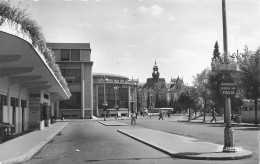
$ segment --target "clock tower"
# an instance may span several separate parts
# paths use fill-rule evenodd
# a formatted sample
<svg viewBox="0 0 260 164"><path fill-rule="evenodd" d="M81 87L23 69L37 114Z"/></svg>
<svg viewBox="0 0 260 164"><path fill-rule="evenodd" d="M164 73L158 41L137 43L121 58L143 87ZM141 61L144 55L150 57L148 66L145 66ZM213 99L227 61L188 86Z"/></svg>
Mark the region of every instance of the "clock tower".
<svg viewBox="0 0 260 164"><path fill-rule="evenodd" d="M155 59L155 64L153 68L153 74L152 72L153 82L154 80L157 84L158 83L160 74L158 71L158 66L156 65L156 61Z"/></svg>

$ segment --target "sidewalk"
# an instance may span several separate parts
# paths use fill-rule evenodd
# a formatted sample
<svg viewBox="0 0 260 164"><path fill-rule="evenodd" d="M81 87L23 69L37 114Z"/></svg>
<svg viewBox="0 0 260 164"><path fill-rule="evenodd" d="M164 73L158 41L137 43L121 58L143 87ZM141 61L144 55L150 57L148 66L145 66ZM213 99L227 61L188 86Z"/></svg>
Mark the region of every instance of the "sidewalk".
<svg viewBox="0 0 260 164"><path fill-rule="evenodd" d="M220 124L225 125L224 120L217 120L217 122L213 121L214 122L210 122L209 118L208 120L206 119L204 123L203 120L204 119L192 119L189 121L188 122L188 118L184 117L186 118L184 118L181 120L176 120L179 122L186 122L195 123L210 124ZM254 126L255 128L255 124L251 123L240 123L233 121L231 123L232 126L242 126L247 127L245 126L249 127L248 126L252 127ZM257 125L259 128L260 124Z"/></svg>
<svg viewBox="0 0 260 164"><path fill-rule="evenodd" d="M233 153L226 153L222 152L223 145L220 145L212 143L202 141L195 139L182 136L164 132L150 129L142 128L134 128L130 129L119 129L118 132L122 133L137 140L150 146L172 156L173 157L185 159L206 160L228 160L241 159L248 158L252 156L252 152L246 150L238 149L238 151Z"/></svg>
<svg viewBox="0 0 260 164"><path fill-rule="evenodd" d="M42 147L43 147L56 135L69 123L67 122L57 122L53 124L51 124L51 127L45 127L45 129L41 130L37 130L22 136L21 136L0 144L0 164L19 163L24 162L32 158L36 153L40 151Z"/></svg>

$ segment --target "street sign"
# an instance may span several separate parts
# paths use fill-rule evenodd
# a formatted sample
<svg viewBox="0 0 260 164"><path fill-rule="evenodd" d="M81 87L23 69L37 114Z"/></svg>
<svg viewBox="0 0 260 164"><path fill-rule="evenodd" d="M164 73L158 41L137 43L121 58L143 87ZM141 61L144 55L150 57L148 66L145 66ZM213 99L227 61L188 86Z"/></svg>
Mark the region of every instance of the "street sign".
<svg viewBox="0 0 260 164"><path fill-rule="evenodd" d="M225 80L221 81L219 88L221 95L226 98L232 98L236 95L237 89L237 85L233 80L229 79L230 80Z"/></svg>

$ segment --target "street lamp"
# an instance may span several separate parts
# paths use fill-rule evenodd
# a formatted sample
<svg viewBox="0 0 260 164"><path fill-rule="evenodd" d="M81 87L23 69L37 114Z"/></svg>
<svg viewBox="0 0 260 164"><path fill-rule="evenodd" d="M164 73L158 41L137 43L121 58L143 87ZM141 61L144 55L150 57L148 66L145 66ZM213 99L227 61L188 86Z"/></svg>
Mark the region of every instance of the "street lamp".
<svg viewBox="0 0 260 164"><path fill-rule="evenodd" d="M102 105L104 113L104 121L106 121L106 112L108 108L108 103L107 105L106 97L105 84L108 80L109 79L105 78L105 75L102 79L103 83L104 93L104 101Z"/></svg>
<svg viewBox="0 0 260 164"><path fill-rule="evenodd" d="M225 0L222 0L222 9L223 29L223 34L224 54L224 64L221 64L216 67L216 70L219 71L224 74L224 80L221 82L220 87L220 91L222 96L225 97L225 112L226 126L224 132L224 143L223 152L235 152L237 151L235 147L234 148L234 143L233 130L231 126L231 102L230 97L234 96L236 92L237 88L236 84L232 80L230 77L230 73L238 70L237 66L233 64L230 64L228 60L228 49L227 36L226 17L226 7Z"/></svg>
<svg viewBox="0 0 260 164"><path fill-rule="evenodd" d="M118 111L117 98L117 90L120 88L117 86L114 87L115 93L115 104L116 114L116 118L115 116L116 120L118 116Z"/></svg>
<svg viewBox="0 0 260 164"><path fill-rule="evenodd" d="M152 102L153 92L152 94L153 90L149 90L150 96L149 94L150 102L150 117L151 119L152 106Z"/></svg>

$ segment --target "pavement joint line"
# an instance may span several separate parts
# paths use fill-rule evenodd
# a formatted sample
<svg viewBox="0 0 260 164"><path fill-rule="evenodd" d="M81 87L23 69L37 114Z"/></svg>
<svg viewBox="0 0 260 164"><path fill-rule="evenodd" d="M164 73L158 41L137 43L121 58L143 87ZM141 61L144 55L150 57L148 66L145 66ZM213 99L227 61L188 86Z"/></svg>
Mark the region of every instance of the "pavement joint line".
<svg viewBox="0 0 260 164"><path fill-rule="evenodd" d="M211 152L177 152L173 150L166 148L163 146L150 141L145 141L145 139L141 137L139 137L134 134L130 132L127 132L131 129L118 129L117 131L138 141L154 148L171 156L175 158L185 159L202 160L235 160L247 158L252 157L252 152L245 150L240 151L232 153L225 153L221 151ZM213 145L218 146L218 144L216 144L208 142L201 142L209 144L208 143ZM153 131L152 129L148 129L144 128L146 130L151 130ZM155 131L161 132L163 131L154 130ZM187 140L185 141L191 142L193 142L189 140ZM183 137L179 135L175 135L181 137ZM169 133L167 133L171 135L173 134Z"/></svg>

